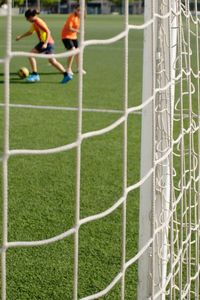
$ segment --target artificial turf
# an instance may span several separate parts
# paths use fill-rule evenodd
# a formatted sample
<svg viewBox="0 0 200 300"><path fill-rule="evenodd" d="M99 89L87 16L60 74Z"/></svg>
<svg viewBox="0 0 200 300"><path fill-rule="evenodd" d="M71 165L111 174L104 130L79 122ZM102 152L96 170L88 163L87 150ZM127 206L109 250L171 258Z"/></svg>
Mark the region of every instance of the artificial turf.
<svg viewBox="0 0 200 300"><path fill-rule="evenodd" d="M44 155L30 155L10 156L8 163L8 241L29 241L46 239L59 234L73 227L75 223L77 148L60 153ZM45 59L38 58L38 65L41 81L35 84L28 84L17 76L18 69L23 66L30 68L26 57L13 57L10 62L10 103L15 106L10 108L10 119L9 142L10 149L47 149L61 146L77 141L78 112L66 108L78 108L78 75L74 76L73 80L66 85L59 84L62 77ZM74 239L72 235L60 241L43 246L10 248L7 252L7 300L43 299L73 300L73 271ZM95 131L110 125L123 114L124 102L124 39L109 45L93 45L84 49L84 67L88 73L83 79L83 108L89 110L82 113L82 133ZM113 130L102 135L83 140L81 144L80 214L81 219L104 211L113 205L123 194L123 123ZM78 298L82 298L88 295L99 292L107 286L121 270L122 206L106 217L80 226L79 236ZM143 30L129 32L129 68L128 107L141 104L142 74L142 52ZM128 119L127 185L135 183L139 180L140 148L140 115L131 114ZM88 16L85 21L85 39L105 39L113 37L124 29L124 16ZM137 189L127 195L127 216L126 261L137 253L139 205L139 190ZM37 42L35 36L16 42L15 37L28 29L30 25L21 14L12 18L12 51L29 51ZM49 26L56 42L56 53L65 52L60 38L60 32L65 20L66 15L41 15ZM126 271L126 299L136 299L137 285L137 262ZM102 299L120 299L120 282ZM4 102L4 78L3 65L0 65L0 103ZM2 41L6 39L6 17L0 17L0 34ZM2 106L0 111L1 123L1 155L3 152L3 134L4 110ZM142 23L142 16L130 16L130 24ZM5 41L0 48L0 58L5 57ZM66 65L66 58L60 58L60 62ZM16 105L33 105L33 108Z"/></svg>

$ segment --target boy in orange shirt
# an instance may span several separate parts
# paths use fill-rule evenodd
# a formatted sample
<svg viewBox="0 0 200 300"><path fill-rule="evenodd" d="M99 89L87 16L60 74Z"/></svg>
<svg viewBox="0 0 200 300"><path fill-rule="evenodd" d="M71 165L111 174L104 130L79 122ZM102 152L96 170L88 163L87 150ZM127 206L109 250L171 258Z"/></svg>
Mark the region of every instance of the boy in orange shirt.
<svg viewBox="0 0 200 300"><path fill-rule="evenodd" d="M80 6L81 5L77 4L74 9L73 13L71 13L68 17L64 26L62 29L61 35L62 41L64 45L67 50L73 50L78 48L78 41L77 34L79 33L80 23ZM67 73L73 75L72 67L73 59L74 61L74 56L69 56L67 62ZM77 70L78 70L79 64L79 57L78 53L75 57L76 62L77 66ZM82 73L86 75L86 71L82 70Z"/></svg>

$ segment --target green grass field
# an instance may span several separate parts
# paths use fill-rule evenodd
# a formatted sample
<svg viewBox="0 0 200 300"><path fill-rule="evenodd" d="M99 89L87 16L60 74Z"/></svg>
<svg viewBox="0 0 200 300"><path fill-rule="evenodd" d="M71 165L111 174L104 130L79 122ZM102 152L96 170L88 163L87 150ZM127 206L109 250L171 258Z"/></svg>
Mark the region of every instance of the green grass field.
<svg viewBox="0 0 200 300"><path fill-rule="evenodd" d="M9 161L8 241L28 241L46 239L62 233L74 226L76 195L76 149L57 154L45 155L11 156ZM7 300L44 299L71 300L73 296L73 262L74 238L71 236L61 241L48 245L35 247L14 248L7 251ZM100 136L84 140L81 147L81 173L80 214L81 218L102 212L110 207L123 195L123 124L110 132ZM121 230L122 206L107 217L80 227L79 244L79 273L78 290L79 298L98 292L106 287L121 270ZM84 76L83 109L123 110L124 103L124 41L122 40L107 46L91 46L86 48L84 54L84 67L88 74ZM10 149L46 149L68 144L75 141L77 136L77 111L12 107L10 111ZM17 76L18 69L23 66L30 68L26 57L13 57L10 66L10 103L39 106L71 107L76 108L78 101L78 75L68 85L59 84L62 77L45 59L37 59L41 80L38 84L28 84ZM142 73L142 53L143 31L131 31L129 37L129 106L138 105L141 101ZM128 119L128 185L139 181L140 148L140 115L130 115ZM122 31L124 27L123 16L87 16L85 39L103 39L110 38ZM137 253L138 231L138 211L139 189L128 194L127 207L127 247L126 260L130 259ZM91 111L83 112L83 133L103 128L111 124L119 117L121 113ZM29 51L37 42L36 35L16 42L15 37L28 29L30 25L21 15L12 18L12 51ZM66 15L43 15L42 18L47 21L56 42L56 53L65 52L60 38L60 32L65 20ZM136 299L137 277L137 264L128 269L126 275L126 299ZM6 18L0 17L0 35L3 42L0 47L0 58L5 57L5 40ZM118 284L102 299L120 300L120 284ZM4 85L3 65L0 65L0 103L3 103ZM130 24L142 23L142 17L131 16ZM1 106L1 123L4 119L4 111ZM67 59L58 59L61 63L65 64Z"/></svg>
<svg viewBox="0 0 200 300"><path fill-rule="evenodd" d="M36 241L50 238L60 234L74 227L76 213L77 153L76 148L56 154L10 156L8 163L8 241ZM10 106L9 149L47 149L65 145L77 141L78 114L76 109L78 105L78 75L74 76L73 80L66 85L60 85L62 77L53 67L49 65L47 59L38 59L38 65L41 81L36 84L28 84L17 76L18 69L23 66L30 68L26 57L12 57L10 64ZM42 246L9 248L7 252L7 300L73 300L74 236L72 235L57 242ZM86 47L84 53L84 67L88 73L83 79L83 98L82 133L100 130L110 125L121 116L124 106L124 39L110 45L99 45ZM103 212L113 205L123 194L123 124L105 134L83 140L81 144L80 215L80 219ZM122 217L122 205L106 217L80 226L79 230L78 293L79 299L98 292L106 288L120 271L121 267ZM178 139L183 126L185 131L191 126L188 114L192 111L193 125L199 123L196 121L199 113L198 84L198 58L195 33L190 35L190 48L187 44L187 26L183 20L183 31L185 30L183 53L177 58L176 73L180 72L180 62L182 57L183 68L187 70L189 60L193 71L189 76L183 72L182 82L177 78L175 93L175 109L176 117L173 121L174 140ZM128 106L132 107L141 103L142 87L143 30L130 30L129 35ZM131 185L139 181L140 176L141 116L137 114L129 114L128 119L127 184ZM85 31L85 39L105 39L113 37L124 29L124 16L90 16L86 18ZM139 188L127 194L126 242L126 261L134 257L138 251ZM28 51L36 45L38 39L34 36L16 42L15 37L28 29L30 25L23 16L14 16L12 20L12 51ZM65 51L60 38L60 32L65 20L66 15L41 15L48 24L56 41L56 53L61 53ZM137 300L137 262L127 269L125 281L125 300ZM4 66L0 63L0 131L1 171L3 167L2 158L3 153L4 115ZM6 17L0 17L0 61L6 56ZM191 179L184 177L180 179L181 170L180 155L173 155L174 183L177 187L181 180ZM182 158L187 174L191 158L188 154L190 132L183 135L183 143L186 150ZM120 300L120 282L102 299L111 300ZM193 133L192 156L199 152L198 132ZM181 201L176 203L176 216L173 220L176 225L180 221ZM142 24L143 17L129 16L129 24ZM187 286L187 280L189 264L183 268L182 286ZM180 153L181 145L176 143L172 151ZM180 189L175 189L173 202L179 197ZM183 124L181 123L180 113L181 108L185 114ZM181 241L177 239L174 251L178 251ZM178 280L179 274L175 269L174 282ZM188 210L188 199L185 195L186 215ZM195 253L196 243L192 244L191 254ZM61 58L60 62L65 66L67 58ZM190 29L196 33L194 23ZM187 93L191 89L191 99ZM195 172L200 169L194 166ZM2 217L0 223L2 231Z"/></svg>

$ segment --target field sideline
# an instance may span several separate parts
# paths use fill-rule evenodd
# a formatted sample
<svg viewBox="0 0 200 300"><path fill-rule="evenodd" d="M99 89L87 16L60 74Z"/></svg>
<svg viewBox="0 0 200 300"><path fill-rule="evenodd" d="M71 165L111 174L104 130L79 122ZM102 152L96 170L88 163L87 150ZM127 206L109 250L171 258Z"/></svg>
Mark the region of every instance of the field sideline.
<svg viewBox="0 0 200 300"><path fill-rule="evenodd" d="M9 178L8 231L8 241L28 241L45 239L58 235L74 226L75 214L76 188L76 148L59 154L10 156L8 167ZM23 66L30 68L26 57L13 57L10 66L10 103L14 106L10 108L10 149L46 149L61 146L76 141L77 129L78 74L67 86L59 83L62 77L45 59L37 59L41 80L38 84L28 84L17 76L18 69ZM44 246L9 249L7 253L7 300L33 300L40 299L71 300L73 296L73 262L74 240L71 236L61 241ZM98 130L111 124L122 114L113 111L123 111L124 85L124 41L122 40L110 45L86 47L84 54L84 67L87 71L83 84L83 133ZM123 124L108 133L82 141L81 149L81 171L80 214L81 218L104 211L114 204L122 195L123 189ZM78 284L79 298L98 292L106 287L121 270L121 227L122 211L121 206L110 215L80 227L79 250L79 280ZM142 77L142 57L143 31L130 31L129 38L129 107L141 104ZM134 184L139 180L140 146L140 123L141 119L139 115L130 115L128 119L128 164L127 185ZM92 16L88 15L86 19L85 39L103 39L110 38L122 31L124 27L123 16ZM128 194L127 205L127 247L126 260L130 259L137 253L138 233L138 211L139 189ZM30 25L23 16L13 16L12 51L29 51L37 42L35 36L16 42L15 36L26 31ZM48 24L56 41L56 53L65 52L60 38L60 31L65 20L66 15L41 15ZM136 299L137 281L137 263L126 270L126 300ZM3 121L3 93L4 83L3 66L0 64L0 107L1 125ZM103 299L120 300L120 284L117 284ZM5 41L6 17L0 17L0 40ZM142 23L142 17L130 16L130 24ZM5 43L0 45L0 58L5 57ZM1 154L3 147L3 125L1 131ZM65 64L67 59L58 59L61 63ZM70 107L76 110L66 110Z"/></svg>

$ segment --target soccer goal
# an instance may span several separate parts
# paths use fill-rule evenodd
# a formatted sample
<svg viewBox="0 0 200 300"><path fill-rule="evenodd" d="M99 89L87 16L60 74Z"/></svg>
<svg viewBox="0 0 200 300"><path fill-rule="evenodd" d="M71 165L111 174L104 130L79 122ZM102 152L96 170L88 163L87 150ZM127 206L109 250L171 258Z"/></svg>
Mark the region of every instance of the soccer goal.
<svg viewBox="0 0 200 300"><path fill-rule="evenodd" d="M123 29L114 36L104 39L96 38L85 40L85 17L81 14L80 48L72 53L80 55L80 71L83 67L85 50L103 46L108 46L120 42L115 49L117 53L123 53L123 109L109 108L85 108L83 101L84 82L82 71L77 75L78 99L76 107L69 107L23 103L11 103L10 73L13 58L30 57L30 52L12 51L12 4L9 0L5 28L6 50L0 61L4 71L3 98L3 148L1 160L2 168L2 227L1 250L1 300L11 299L13 287L9 285L14 273L18 276L27 270L22 266L17 272L16 251L9 262L9 252L19 249L18 255L20 261L23 249L37 249L37 252L28 253L24 260L30 268L31 277L39 255L43 258L41 270L37 274L37 280L48 263L50 255L47 249L59 244L55 252L59 250L58 260L64 263L68 258L70 265L59 265L64 283L60 288L60 282L56 277L59 273L56 264L47 269L55 289L49 297L41 290L48 280L42 283L42 288L33 287L33 291L47 299L72 300L112 299L110 300L149 299L153 300L178 299L196 300L200 298L199 280L200 274L200 49L200 21L197 0L144 0L144 19L139 23L129 16L129 1L125 0L123 16L112 16L123 20ZM42 110L41 118L44 123L44 111L77 112L76 116L69 125L71 131L76 132L68 139L64 134L54 147L39 146L35 148L16 147L10 144L11 109L25 109L39 112L33 116L35 121ZM29 191L30 198L23 200L19 197L19 214L22 210L22 219L34 232L36 225L31 227L30 214L26 215L23 209L33 205L29 211L36 210L41 218L47 219L47 232L34 239L15 239L15 233L10 241L9 229L14 231L10 215L18 218L17 214L13 214L10 198L14 197L18 188L24 189L24 182L22 187L16 184L14 192L10 191L11 181L15 177L13 160L21 157L30 157L29 161L21 160L20 174L28 186L34 176L26 169L33 163L32 173L36 173L37 192L31 187ZM135 87L129 67L132 48L131 32L143 32L142 99L137 106L128 98ZM90 191L81 191L83 176L87 177L87 169L92 168L91 160L84 165L83 160L89 150L94 161L103 153L112 153L115 159L110 177L105 174L109 171L111 156L97 160L102 170L100 182L92 181L99 170L93 169L92 176L87 178L87 190L95 190L97 184L101 185L96 198L88 201ZM127 230L129 209L128 197L133 192L139 209L139 228L132 228L138 232L137 251L127 251L127 245L133 230ZM130 148L129 139L133 135L136 141L141 140L140 164L140 174L135 183L128 173L130 160L127 155ZM104 265L103 282L97 280L98 266L93 274L87 275L93 267L93 260L89 261L88 268L80 280L80 270L89 256L90 246L96 262L104 258L108 265ZM99 121L100 129L91 129L93 124L88 126L89 130L83 130L83 118L85 112L92 114L98 113L107 114L105 122ZM104 142L103 147L94 154L95 143L84 151L85 144L97 137L101 138L120 127L120 137L115 133L113 140L108 145ZM136 136L135 130L130 131L130 119L133 115L141 119L141 137ZM92 224L100 236L103 230L108 240L95 243L91 228ZM104 53L91 62L88 54L87 59L92 66L110 54L107 48ZM56 155L76 151L62 163L62 157L57 158L57 164L53 165ZM59 129L61 121L67 122L69 116L59 115L58 120L51 119ZM137 272L136 279L128 281L128 272L133 266ZM116 155L115 151L105 152L115 142L120 153ZM61 59L72 54L64 52L51 56ZM105 220L111 216L112 220L98 228L98 220ZM112 230L111 222L117 232L112 244L110 243ZM111 85L117 82L116 89L122 82L117 76L112 79ZM49 193L40 185L41 178L48 185ZM57 215L53 214L55 201L60 204ZM106 189L113 199L108 199L103 203ZM109 185L110 181L120 182L121 186L112 185L112 192ZM65 194L70 194L73 204L66 202ZM83 205L88 206L87 214L81 214ZM80 287L85 281L89 284L82 291ZM23 292L23 279L17 289ZM45 83L40 89L39 97L45 90ZM36 157L44 157L42 161L35 163ZM46 55L38 54L36 58L45 59ZM20 218L18 226L26 229ZM44 164L48 171L43 175L42 168ZM57 87L54 82L49 84L48 88ZM87 248L81 261L81 250ZM37 296L25 291L31 299ZM56 227L61 218L63 222L61 227ZM83 0L80 7L84 11L85 1ZM42 206L37 210L42 201L49 207ZM93 209L92 204L98 206L98 212ZM28 263L32 255L35 263ZM46 165L44 159L51 156ZM120 168L115 166L120 160ZM67 185L72 177L72 185ZM37 215L32 219L37 223ZM91 88L97 85L92 81ZM95 123L97 118L93 118L91 122ZM107 99L112 96L108 91ZM62 214L65 208L68 214ZM52 231L48 230L48 226L52 226ZM28 228L28 237L32 236ZM52 176L47 176L49 169ZM19 236L24 236L21 229ZM55 178L61 174L59 181ZM56 290L57 286L64 291ZM31 116L27 112L26 119ZM117 189L118 195L113 196ZM62 242L63 248L58 248ZM38 141L43 142L42 136ZM106 68L105 62L101 64ZM44 246L46 252L42 252Z"/></svg>
<svg viewBox="0 0 200 300"><path fill-rule="evenodd" d="M138 299L199 299L199 229L200 219L199 210L199 97L199 20L196 1L153 1L146 1L145 8L145 22L149 24L145 30L144 53L144 63L143 100L144 106L142 114L142 153L141 176L148 178L141 187L140 212L140 248L145 250L139 261L139 272Z"/></svg>

